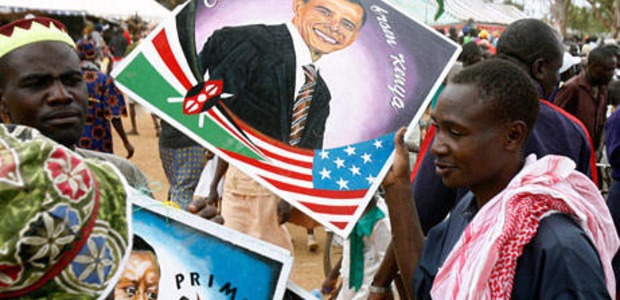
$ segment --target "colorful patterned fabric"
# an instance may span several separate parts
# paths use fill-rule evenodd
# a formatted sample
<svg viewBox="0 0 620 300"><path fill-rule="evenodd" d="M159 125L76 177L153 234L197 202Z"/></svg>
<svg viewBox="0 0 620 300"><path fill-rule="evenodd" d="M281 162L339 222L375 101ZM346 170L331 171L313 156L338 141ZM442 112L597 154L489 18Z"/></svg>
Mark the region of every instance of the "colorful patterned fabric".
<svg viewBox="0 0 620 300"><path fill-rule="evenodd" d="M19 299L95 299L106 296L113 288L129 252L131 232L128 219L130 211L126 198L125 183L117 170L106 163L84 159L68 149L48 139L35 130L26 127L0 124L0 209L0 298Z"/></svg>
<svg viewBox="0 0 620 300"><path fill-rule="evenodd" d="M82 69L84 79L88 87L89 97L88 111L86 117L84 129L82 136L78 142L77 146L81 148L102 152L113 153L113 147L111 127L110 121L114 118L118 118L122 116L127 116L127 112L123 95L115 86L113 78L99 71L94 64L86 62Z"/></svg>
<svg viewBox="0 0 620 300"><path fill-rule="evenodd" d="M206 161L206 157L202 146L191 146L182 148L170 148L160 147L160 156L166 176L170 185L169 196L169 200L179 205L182 209L186 210L191 201Z"/></svg>
<svg viewBox="0 0 620 300"><path fill-rule="evenodd" d="M505 189L482 207L474 219L469 224L439 270L435 278L431 293L433 299L510 299L517 260L523 252L523 248L536 233L540 220L554 213L562 213L570 215L585 232L598 252L604 272L609 295L615 300L615 280L611 265L612 259L619 247L620 242L614 228L612 219L604 200L595 185L584 175L575 170L575 163L566 157L549 155L537 161L535 155L530 155L520 173L515 176Z"/></svg>
<svg viewBox="0 0 620 300"><path fill-rule="evenodd" d="M76 45L80 59L85 60L95 60L97 57L97 47L96 47L94 42L93 41L85 40L80 40Z"/></svg>
<svg viewBox="0 0 620 300"><path fill-rule="evenodd" d="M113 154L93 151L85 149L76 148L75 152L83 157L87 159L103 161L112 164L123 176L129 186L135 189L139 192L146 195L151 198L155 198L152 193L149 187L149 183L148 179L137 166L128 160Z"/></svg>

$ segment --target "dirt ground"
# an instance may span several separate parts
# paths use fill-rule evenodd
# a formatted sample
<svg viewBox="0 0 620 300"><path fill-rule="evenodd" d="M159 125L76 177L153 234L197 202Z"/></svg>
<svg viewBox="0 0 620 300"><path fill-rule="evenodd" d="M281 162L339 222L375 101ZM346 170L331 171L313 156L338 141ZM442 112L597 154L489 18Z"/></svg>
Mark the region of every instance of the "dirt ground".
<svg viewBox="0 0 620 300"><path fill-rule="evenodd" d="M130 160L138 166L145 174L149 179L151 189L158 200L164 200L169 186L166 179L159 157L158 146L158 138L156 137L154 125L150 114L143 108L138 106L136 120L137 118L137 129L140 135L133 135L129 136L130 141L135 149L134 155ZM306 232L305 228L289 224L287 224L290 233L294 244L294 259L293 276L297 284L309 291L319 287L324 279L323 270L323 253L325 233L322 227L315 230L315 235L320 246L316 252L311 252L307 250L306 243ZM120 139L115 135L114 142L115 154L125 157L126 152ZM129 118L123 118L125 131L131 130Z"/></svg>

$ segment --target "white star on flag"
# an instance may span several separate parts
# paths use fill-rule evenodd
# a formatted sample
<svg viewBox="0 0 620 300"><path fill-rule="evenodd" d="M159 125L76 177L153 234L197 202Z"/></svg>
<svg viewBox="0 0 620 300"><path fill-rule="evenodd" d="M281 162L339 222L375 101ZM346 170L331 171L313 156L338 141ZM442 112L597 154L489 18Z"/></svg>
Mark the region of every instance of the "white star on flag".
<svg viewBox="0 0 620 300"><path fill-rule="evenodd" d="M369 175L365 178L368 182L368 184L373 184L376 178L371 175Z"/></svg>
<svg viewBox="0 0 620 300"><path fill-rule="evenodd" d="M350 146L350 144L344 151L350 156L355 154L355 148Z"/></svg>
<svg viewBox="0 0 620 300"><path fill-rule="evenodd" d="M352 175L361 175L360 170L360 168L354 165L348 169L351 171Z"/></svg>
<svg viewBox="0 0 620 300"><path fill-rule="evenodd" d="M334 162L335 163L337 168L345 167L344 163L345 161L338 157Z"/></svg>
<svg viewBox="0 0 620 300"><path fill-rule="evenodd" d="M382 148L382 141L378 140L375 140L374 145L377 149Z"/></svg>
<svg viewBox="0 0 620 300"><path fill-rule="evenodd" d="M338 187L342 190L343 189L349 189L348 186L348 182L350 181L345 180L342 178L340 178L339 181L335 182L340 186Z"/></svg>
<svg viewBox="0 0 620 300"><path fill-rule="evenodd" d="M331 179L330 175L331 173L331 171L330 171L325 168L324 168L319 172L321 176L321 179L325 179L326 178Z"/></svg>
<svg viewBox="0 0 620 300"><path fill-rule="evenodd" d="M365 153L361 156L362 160L363 158L364 164L372 162L371 155L367 153Z"/></svg>
<svg viewBox="0 0 620 300"><path fill-rule="evenodd" d="M319 157L320 155L321 159L328 159L329 157L329 152L328 152L324 150L323 150L319 152Z"/></svg>

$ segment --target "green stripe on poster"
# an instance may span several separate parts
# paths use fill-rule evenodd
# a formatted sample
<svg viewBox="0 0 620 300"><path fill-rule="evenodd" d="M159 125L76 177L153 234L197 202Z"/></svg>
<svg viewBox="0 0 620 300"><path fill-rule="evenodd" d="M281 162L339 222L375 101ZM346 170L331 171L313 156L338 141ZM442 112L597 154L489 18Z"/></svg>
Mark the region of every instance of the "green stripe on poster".
<svg viewBox="0 0 620 300"><path fill-rule="evenodd" d="M115 79L141 97L157 107L161 108L163 104L168 104L166 99L173 97L183 97L184 95L179 94L172 86L149 62L146 58L143 53L139 53L135 58Z"/></svg>

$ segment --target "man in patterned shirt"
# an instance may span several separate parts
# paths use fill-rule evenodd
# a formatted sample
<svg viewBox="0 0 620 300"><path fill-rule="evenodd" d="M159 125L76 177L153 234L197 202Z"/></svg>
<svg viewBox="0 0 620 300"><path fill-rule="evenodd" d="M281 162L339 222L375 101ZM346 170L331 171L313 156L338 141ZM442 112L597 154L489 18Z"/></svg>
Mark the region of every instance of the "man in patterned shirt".
<svg viewBox="0 0 620 300"><path fill-rule="evenodd" d="M127 111L123 94L115 87L113 78L100 71L99 66L94 62L97 58L95 44L89 40L83 40L76 45L80 56L82 72L89 93L88 110L86 116L84 130L78 142L77 146L81 148L100 152L113 153L113 145L111 128L110 123L111 123L121 139L127 152L127 158L133 157L134 149L127 137L121 120L121 116L127 116Z"/></svg>

